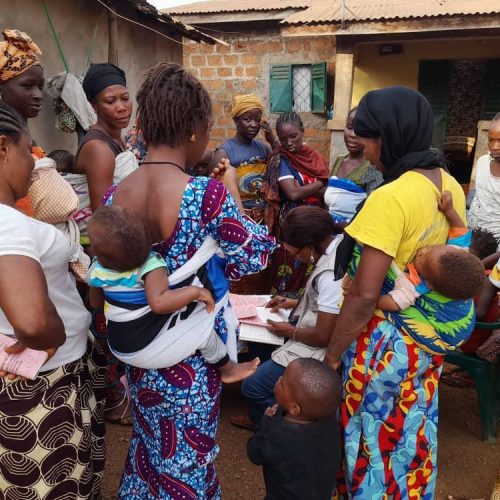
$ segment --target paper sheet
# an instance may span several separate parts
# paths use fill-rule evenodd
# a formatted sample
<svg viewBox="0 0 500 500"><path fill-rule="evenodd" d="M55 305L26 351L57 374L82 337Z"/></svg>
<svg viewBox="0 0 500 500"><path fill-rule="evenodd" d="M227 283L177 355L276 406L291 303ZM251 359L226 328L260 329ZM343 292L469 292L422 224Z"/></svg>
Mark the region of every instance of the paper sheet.
<svg viewBox="0 0 500 500"><path fill-rule="evenodd" d="M276 345L283 345L285 339L270 332L267 328L267 319L278 321L287 321L289 310L281 311L274 313L264 307L271 298L269 295L246 295L230 294L230 298L231 304L240 323L240 327L239 340L255 342Z"/></svg>
<svg viewBox="0 0 500 500"><path fill-rule="evenodd" d="M238 319L255 317L257 315L256 308L265 305L270 299L270 295L246 295L230 294L230 299L231 305Z"/></svg>
<svg viewBox="0 0 500 500"><path fill-rule="evenodd" d="M245 323L240 323L240 330L239 339L241 340L262 343L274 345L283 345L285 340L285 339L274 334L269 331L266 327L262 326Z"/></svg>
<svg viewBox="0 0 500 500"><path fill-rule="evenodd" d="M13 345L16 341L13 337L2 334L0 334L0 370L33 380L37 375L39 370L45 362L48 356L47 352L35 350L28 348L18 354L8 354L3 348Z"/></svg>
<svg viewBox="0 0 500 500"><path fill-rule="evenodd" d="M292 309L281 309L276 312L271 312L271 309L263 307L257 307L256 310L258 318L264 323L262 324L267 324L267 320L271 320L277 322L283 322L288 321L288 316Z"/></svg>

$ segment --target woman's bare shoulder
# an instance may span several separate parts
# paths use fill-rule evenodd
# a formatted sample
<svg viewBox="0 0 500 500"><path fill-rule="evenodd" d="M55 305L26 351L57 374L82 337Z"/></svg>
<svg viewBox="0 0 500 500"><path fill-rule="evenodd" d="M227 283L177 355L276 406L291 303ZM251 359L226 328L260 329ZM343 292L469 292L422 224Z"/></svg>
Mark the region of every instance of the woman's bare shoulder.
<svg viewBox="0 0 500 500"><path fill-rule="evenodd" d="M75 169L77 173L88 173L92 170L106 168L106 167L114 169L115 165L115 156L107 144L99 140L93 140L85 143L81 148L78 155Z"/></svg>

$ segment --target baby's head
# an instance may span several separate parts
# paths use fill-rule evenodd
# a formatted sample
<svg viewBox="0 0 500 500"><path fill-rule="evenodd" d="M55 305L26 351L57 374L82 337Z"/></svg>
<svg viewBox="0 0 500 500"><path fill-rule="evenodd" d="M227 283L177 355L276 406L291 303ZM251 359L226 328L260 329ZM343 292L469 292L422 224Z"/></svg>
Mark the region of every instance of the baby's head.
<svg viewBox="0 0 500 500"><path fill-rule="evenodd" d="M56 168L58 172L63 173L74 173L74 167L75 159L74 155L70 152L66 150L54 150L46 156L52 159L56 162Z"/></svg>
<svg viewBox="0 0 500 500"><path fill-rule="evenodd" d="M339 374L328 365L312 358L301 358L291 362L276 383L274 392L277 403L284 408L288 415L304 422L310 422L335 415L340 401L341 393L341 384Z"/></svg>
<svg viewBox="0 0 500 500"><path fill-rule="evenodd" d="M446 245L432 245L421 248L417 253L414 260L415 269L427 282L430 288L453 300L463 300L472 298L478 293L484 280L484 266L476 256L462 249Z"/></svg>
<svg viewBox="0 0 500 500"><path fill-rule="evenodd" d="M469 251L480 259L484 259L489 256L497 252L498 242L492 233L482 229L473 230L472 235L471 243Z"/></svg>
<svg viewBox="0 0 500 500"><path fill-rule="evenodd" d="M118 271L128 271L142 266L148 257L151 246L146 226L142 219L136 214L118 206L99 207L94 213L88 224L88 233L92 249L100 264L106 268Z"/></svg>

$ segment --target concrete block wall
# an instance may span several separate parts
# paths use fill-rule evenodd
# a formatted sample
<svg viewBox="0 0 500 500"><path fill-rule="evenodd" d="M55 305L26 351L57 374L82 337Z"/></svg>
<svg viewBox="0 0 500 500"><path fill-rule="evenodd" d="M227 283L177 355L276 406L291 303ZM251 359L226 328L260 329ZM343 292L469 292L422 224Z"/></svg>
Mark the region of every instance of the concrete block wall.
<svg viewBox="0 0 500 500"><path fill-rule="evenodd" d="M184 53L184 66L203 82L213 100L214 125L212 130L210 147L216 147L234 135L234 123L230 116L231 102L234 95L245 93L256 93L262 100L266 109L265 115L274 127L278 114L269 114L269 73L271 64L308 64L327 61L328 74L333 74L335 66L335 43L333 37L285 38L275 35L250 34L246 36L238 35L233 38L216 34L217 38L223 38L230 46L217 45L212 47L205 44L199 44L185 40ZM329 162L330 144L330 132L327 128L327 115L308 113L300 113L305 126L305 141L321 153Z"/></svg>

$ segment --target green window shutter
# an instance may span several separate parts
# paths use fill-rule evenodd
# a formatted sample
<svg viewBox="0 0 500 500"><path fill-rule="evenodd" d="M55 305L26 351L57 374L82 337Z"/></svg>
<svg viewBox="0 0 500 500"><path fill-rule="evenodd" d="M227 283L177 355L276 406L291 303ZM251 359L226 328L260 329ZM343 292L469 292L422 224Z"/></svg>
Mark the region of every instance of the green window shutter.
<svg viewBox="0 0 500 500"><path fill-rule="evenodd" d="M292 65L272 65L270 71L270 109L272 113L283 112L289 112L292 108Z"/></svg>
<svg viewBox="0 0 500 500"><path fill-rule="evenodd" d="M484 120L490 120L494 117L496 113L500 112L500 60L492 60L487 62L486 69L486 75L483 90L483 97L481 118Z"/></svg>
<svg viewBox="0 0 500 500"><path fill-rule="evenodd" d="M327 88L327 77L326 62L311 64L311 111L314 113L326 113Z"/></svg>
<svg viewBox="0 0 500 500"><path fill-rule="evenodd" d="M448 101L450 88L451 68L451 62L446 60L432 60L428 61L421 61L419 68L419 80L418 89L428 100L432 108L434 116L434 128L432 140L432 145L436 147L442 147L446 131L448 108Z"/></svg>

